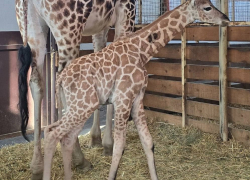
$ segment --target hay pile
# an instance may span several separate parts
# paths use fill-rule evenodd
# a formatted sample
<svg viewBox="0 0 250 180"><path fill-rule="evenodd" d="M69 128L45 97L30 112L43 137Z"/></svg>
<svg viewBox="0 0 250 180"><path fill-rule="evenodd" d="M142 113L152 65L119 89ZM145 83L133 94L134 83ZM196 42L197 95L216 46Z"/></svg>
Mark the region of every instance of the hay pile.
<svg viewBox="0 0 250 180"><path fill-rule="evenodd" d="M183 129L168 124L157 122L149 122L149 127L155 143L155 161L159 179L162 180L172 179L185 180L209 180L213 179L226 180L243 180L250 179L250 149L233 140L226 143L222 143L218 136L203 133L196 129L192 128ZM146 157L139 140L138 134L133 124L129 122L127 136L127 145L121 161L117 176L117 180L143 180L150 179L147 164ZM33 147L33 143L22 145L17 145L0 149L0 180L24 179L26 180L30 178L29 164L32 157ZM112 157L106 157L102 156L102 148L88 149L89 136L79 138L81 145L86 157L93 164L94 168L83 175L80 170L74 169L73 174L73 179L92 180L100 180L107 179ZM59 145L53 160L52 179L63 180L63 165Z"/></svg>

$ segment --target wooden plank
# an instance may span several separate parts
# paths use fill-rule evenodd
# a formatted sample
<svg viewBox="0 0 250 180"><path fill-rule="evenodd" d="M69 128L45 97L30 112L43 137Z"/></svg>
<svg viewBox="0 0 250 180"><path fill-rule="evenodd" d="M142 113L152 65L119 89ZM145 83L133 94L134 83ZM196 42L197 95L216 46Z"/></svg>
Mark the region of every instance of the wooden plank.
<svg viewBox="0 0 250 180"><path fill-rule="evenodd" d="M172 115L164 113L149 110L145 110L145 113L148 118L151 118L157 121L158 122L163 122L175 125L181 127L182 125L182 121L181 116ZM187 125L190 126L197 128L203 131L203 132L214 133L218 134L219 132L219 125L217 124L210 123L206 121L199 121L189 118L187 118Z"/></svg>
<svg viewBox="0 0 250 180"><path fill-rule="evenodd" d="M187 40L192 41L219 41L219 26L206 26L208 27L200 26L196 26L192 27L188 27L187 30ZM234 27L228 27L228 34L227 36L229 41L250 41L250 27L248 26L238 26ZM181 38L180 34L179 34L173 39L178 40L182 39Z"/></svg>
<svg viewBox="0 0 250 180"><path fill-rule="evenodd" d="M182 113L181 103L181 99L179 98L172 98L161 96L149 94L145 94L144 99L144 106L145 106L158 109L176 112ZM219 120L220 118L219 109L219 105L211 104L200 102L192 101L188 100L187 103L187 114L193 116L201 117L210 119ZM235 108L228 107L228 116L229 121L239 125L250 126L250 122L249 120L250 114L250 110Z"/></svg>
<svg viewBox="0 0 250 180"><path fill-rule="evenodd" d="M192 65L188 65L187 68L187 77L192 79L211 80L218 80L219 76L219 71L218 67L214 66L208 66Z"/></svg>
<svg viewBox="0 0 250 180"><path fill-rule="evenodd" d="M205 61L214 62L219 62L219 50L218 46L210 46L203 44L202 44L198 46L191 45L187 45L186 50L186 58L189 60ZM228 57L228 62L241 63L250 63L250 48L228 48L228 52L227 59ZM153 56L157 58L176 59L181 59L181 48L180 44L170 44L165 47L160 49L158 53Z"/></svg>
<svg viewBox="0 0 250 180"><path fill-rule="evenodd" d="M246 130L233 128L229 128L229 133L231 133L231 134L235 140L240 141L249 146L250 144L250 140L249 142L250 136L250 132Z"/></svg>
<svg viewBox="0 0 250 180"><path fill-rule="evenodd" d="M229 122L250 127L250 110L243 109L239 108L233 108L229 107L231 108L227 108L228 112L228 118Z"/></svg>
<svg viewBox="0 0 250 180"><path fill-rule="evenodd" d="M228 76L228 81L233 82L248 83L250 83L250 69L240 68L228 68L227 72Z"/></svg>
<svg viewBox="0 0 250 180"><path fill-rule="evenodd" d="M216 134L219 134L219 125L214 123L210 123L207 121L200 120L196 120L189 118L187 118L187 125L190 126L197 128L204 132Z"/></svg>
<svg viewBox="0 0 250 180"><path fill-rule="evenodd" d="M250 90L237 88L228 88L228 102L232 104L237 104L246 105L250 106Z"/></svg>
<svg viewBox="0 0 250 180"><path fill-rule="evenodd" d="M187 77L193 79L203 79L214 80L218 80L219 69L215 66L206 66L192 65L188 65L187 68ZM250 69L238 68L227 68L227 72L228 76L227 80L231 82L248 83L250 83Z"/></svg>
<svg viewBox="0 0 250 180"><path fill-rule="evenodd" d="M144 99L144 106L160 109L170 111L176 112L180 112L181 114L181 99L179 98L172 98L161 96L149 94L145 94Z"/></svg>
<svg viewBox="0 0 250 180"><path fill-rule="evenodd" d="M160 51L156 54L154 54L154 57L159 58L175 59L181 59L181 48L180 44L167 44L166 46L158 50Z"/></svg>
<svg viewBox="0 0 250 180"><path fill-rule="evenodd" d="M190 115L200 117L211 119L218 120L219 118L219 106L217 105L205 103L192 101L188 100L187 103L187 114Z"/></svg>
<svg viewBox="0 0 250 180"><path fill-rule="evenodd" d="M181 96L181 82L179 81L172 81L159 79L149 78L148 81L148 85L146 90L148 91L159 92L159 93L172 94Z"/></svg>
<svg viewBox="0 0 250 180"><path fill-rule="evenodd" d="M210 85L197 83L189 83L191 82L187 83L187 96L191 97L195 97L199 98L212 100L219 101L219 86L214 85Z"/></svg>
<svg viewBox="0 0 250 180"><path fill-rule="evenodd" d="M250 48L228 48L228 55L227 53L228 62L241 63L250 63Z"/></svg>
<svg viewBox="0 0 250 180"><path fill-rule="evenodd" d="M148 118L150 118L154 119L158 122L165 122L171 124L177 125L177 126L181 127L181 116L172 115L154 111L146 110L145 109L145 113ZM196 120L189 118L187 118L187 125L192 127L197 128L204 132L216 134L219 134L219 124L214 123L210 123L206 121L200 120ZM250 136L250 132L246 130L233 128L229 128L229 133L231 133L234 139L238 141L242 142L247 145L250 145L250 140L249 142Z"/></svg>
<svg viewBox="0 0 250 180"><path fill-rule="evenodd" d="M82 56L90 54L94 52L93 50L80 50L79 56Z"/></svg>
<svg viewBox="0 0 250 180"><path fill-rule="evenodd" d="M219 101L219 86L215 85L211 85L205 84L196 83L188 82L187 85L187 96L192 97L217 101ZM147 91L149 91L168 94L179 95L180 97L181 93L181 82L179 81L174 81L159 79L149 78L147 89ZM250 96L250 90L238 88L228 88L227 93L228 91L228 102L232 104L246 105L250 106L250 100L249 102Z"/></svg>
<svg viewBox="0 0 250 180"><path fill-rule="evenodd" d="M172 63L165 63L150 61L150 62L146 64L146 66L148 74L160 75L164 76L168 76L181 77L181 68L180 64Z"/></svg>
<svg viewBox="0 0 250 180"><path fill-rule="evenodd" d="M150 62L146 64L146 69L147 67L148 74L152 74L162 76L166 76L181 77L181 68L180 64L174 63L166 63L154 61L150 61ZM193 79L208 80L218 80L219 76L219 70L217 66L196 65L187 65L187 78ZM250 83L250 69L240 68L228 68L228 81L233 82L246 83Z"/></svg>
<svg viewBox="0 0 250 180"><path fill-rule="evenodd" d="M157 121L161 122L165 122L171 124L177 125L177 126L181 127L182 123L181 116L172 115L164 113L148 110L145 110L145 113L147 118L151 118Z"/></svg>

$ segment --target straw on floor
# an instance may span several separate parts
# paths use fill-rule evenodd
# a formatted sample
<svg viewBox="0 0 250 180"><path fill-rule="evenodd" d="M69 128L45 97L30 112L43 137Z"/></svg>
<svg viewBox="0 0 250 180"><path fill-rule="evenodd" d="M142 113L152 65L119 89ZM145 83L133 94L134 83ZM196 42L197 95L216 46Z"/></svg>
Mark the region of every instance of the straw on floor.
<svg viewBox="0 0 250 180"><path fill-rule="evenodd" d="M148 123L155 145L155 161L159 179L162 180L174 179L183 180L209 180L213 179L224 180L245 180L250 179L250 148L243 145L233 140L225 143L221 142L219 136L205 133L193 128L188 128L184 129L164 123L149 120ZM117 176L117 180L146 180L150 179L147 164L146 157L139 139L137 131L132 121L128 124L127 137L127 143L125 151L121 161ZM33 144L20 144L0 149L0 180L15 180L29 179L30 175L29 164L32 158ZM73 180L102 180L107 179L112 157L106 157L102 155L102 148L98 148L88 149L89 135L80 137L81 148L84 152L86 157L93 165L93 169L83 174L80 169L73 169ZM63 179L63 165L60 150L60 146L58 146L53 162L52 177L53 180L59 180Z"/></svg>

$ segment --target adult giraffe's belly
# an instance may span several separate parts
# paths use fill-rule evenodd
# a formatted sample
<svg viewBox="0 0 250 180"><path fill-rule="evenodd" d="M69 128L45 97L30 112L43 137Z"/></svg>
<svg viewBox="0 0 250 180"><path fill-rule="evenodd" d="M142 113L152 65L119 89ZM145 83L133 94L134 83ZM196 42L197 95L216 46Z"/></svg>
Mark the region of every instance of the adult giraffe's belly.
<svg viewBox="0 0 250 180"><path fill-rule="evenodd" d="M99 12L98 12L94 10L93 9L89 16L83 29L82 35L85 36L93 35L98 33L107 28L114 25L116 19L114 14L116 13L110 13L112 14L108 19L107 15L105 19L105 17L100 17Z"/></svg>

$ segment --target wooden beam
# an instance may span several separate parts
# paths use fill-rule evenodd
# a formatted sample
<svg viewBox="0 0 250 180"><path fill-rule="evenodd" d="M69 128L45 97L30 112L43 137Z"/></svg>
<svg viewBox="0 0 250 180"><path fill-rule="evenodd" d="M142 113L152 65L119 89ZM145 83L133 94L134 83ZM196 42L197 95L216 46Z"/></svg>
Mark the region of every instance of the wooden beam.
<svg viewBox="0 0 250 180"><path fill-rule="evenodd" d="M228 37L227 30L227 26L225 27L221 27L220 25L219 34L219 93L220 97L219 101L220 111L220 134L223 141L227 141L228 139L228 126L227 107L227 102L228 104L227 95L227 89L228 85L227 78L227 50L228 44L227 35ZM220 3L221 11L227 15L228 15L228 2L224 0L221 0Z"/></svg>
<svg viewBox="0 0 250 180"><path fill-rule="evenodd" d="M181 40L181 72L182 88L182 127L185 127L186 125L186 115L187 117L186 110L186 73L187 68L186 55L186 30L185 27L182 33ZM182 3L186 2L184 1L186 0L182 0Z"/></svg>
<svg viewBox="0 0 250 180"><path fill-rule="evenodd" d="M219 101L219 86L215 85L211 85L199 83L195 83L189 82L187 84L187 96L192 97L203 99L218 101ZM149 91L159 93L167 94L171 94L179 96L181 96L181 82L179 81L172 81L168 80L160 79L149 78L148 85L146 90ZM227 91L228 93L228 103L233 104L243 105L250 106L250 90L245 89L228 87Z"/></svg>
<svg viewBox="0 0 250 180"><path fill-rule="evenodd" d="M163 110L171 111L180 113L182 112L181 107L181 99L179 98L172 98L161 96L149 94L145 94L144 99L144 106L150 107Z"/></svg>
<svg viewBox="0 0 250 180"><path fill-rule="evenodd" d="M172 115L154 111L149 110L145 110L146 115L147 117L155 120L158 122L162 122L171 124L179 126L181 126L181 116ZM187 118L187 125L190 126L197 128L204 132L216 134L219 134L219 124L214 123L210 123L204 120L197 120L189 118ZM250 139L250 131L241 129L233 128L229 128L229 131L235 140L239 141L244 143L244 144L249 146L250 144L249 137Z"/></svg>
<svg viewBox="0 0 250 180"><path fill-rule="evenodd" d="M191 45L187 44L186 51L186 59L189 60L204 61L215 62L219 62L219 47L217 46L212 46L208 44L201 44L198 46ZM238 47L232 47L228 48L228 55L227 53L228 62L241 63L250 63L250 49L248 48L242 47L236 48ZM181 59L181 48L180 44L169 44L165 47L160 49L158 53L153 56L157 58L176 59Z"/></svg>
<svg viewBox="0 0 250 180"><path fill-rule="evenodd" d="M187 65L187 78L201 80L214 80L218 81L219 79L219 68L218 66L198 65ZM146 64L146 69L147 67L148 74L152 74L162 76L164 76L181 77L181 68L180 64L174 63L167 63L154 61L150 61L150 62ZM228 68L228 81L232 82L245 83L250 83L250 69L246 68Z"/></svg>
<svg viewBox="0 0 250 180"><path fill-rule="evenodd" d="M194 26L188 27L186 28L187 36L187 41L219 41L219 26L199 26ZM247 26L232 26L228 27L228 36L227 34L228 41L242 41L249 42L250 40L250 28L249 24L242 22L238 22L239 25L249 25ZM113 42L115 31L114 29L110 29L108 33L108 38L107 42ZM82 43L92 43L92 37L90 36L83 36L81 42ZM181 33L177 35L176 35L174 39L172 40L181 40ZM237 22L234 22L235 25L237 25Z"/></svg>
<svg viewBox="0 0 250 180"><path fill-rule="evenodd" d="M181 96L181 82L179 81L174 81L158 79L150 78L149 77L148 82L147 89L145 90L149 91L163 93L168 94L172 94Z"/></svg>

